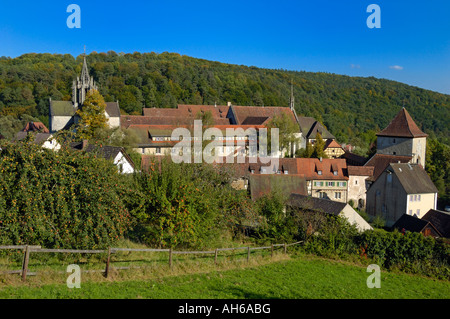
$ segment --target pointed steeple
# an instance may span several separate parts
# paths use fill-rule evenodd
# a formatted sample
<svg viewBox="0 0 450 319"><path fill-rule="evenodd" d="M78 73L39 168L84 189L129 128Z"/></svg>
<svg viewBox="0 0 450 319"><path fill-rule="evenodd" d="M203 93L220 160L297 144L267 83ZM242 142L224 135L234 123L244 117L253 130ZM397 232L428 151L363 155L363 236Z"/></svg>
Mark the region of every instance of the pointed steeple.
<svg viewBox="0 0 450 319"><path fill-rule="evenodd" d="M86 60L86 56L84 56L83 67L82 66L81 81L88 84L89 84L90 80L89 72Z"/></svg>
<svg viewBox="0 0 450 319"><path fill-rule="evenodd" d="M399 112L385 129L378 133L377 136L398 137L408 137L412 138L419 137L427 137L428 135L421 130L416 124L412 118L403 106Z"/></svg>
<svg viewBox="0 0 450 319"><path fill-rule="evenodd" d="M295 111L295 102L293 90L293 85L291 81L291 88L290 103L289 102L290 106L290 109L293 111Z"/></svg>

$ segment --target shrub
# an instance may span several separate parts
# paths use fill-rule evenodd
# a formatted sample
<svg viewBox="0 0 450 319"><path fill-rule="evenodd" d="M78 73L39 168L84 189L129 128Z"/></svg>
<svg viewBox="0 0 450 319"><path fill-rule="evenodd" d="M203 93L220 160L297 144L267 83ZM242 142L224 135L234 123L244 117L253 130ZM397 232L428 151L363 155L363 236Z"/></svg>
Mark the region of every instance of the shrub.
<svg viewBox="0 0 450 319"><path fill-rule="evenodd" d="M40 245L47 248L82 248L86 249L107 247L123 236L130 223L130 215L119 195L120 177L115 166L107 161L88 154L63 148L57 153L26 141L12 144L8 143L4 144L0 153L0 243L8 245L27 244Z"/></svg>

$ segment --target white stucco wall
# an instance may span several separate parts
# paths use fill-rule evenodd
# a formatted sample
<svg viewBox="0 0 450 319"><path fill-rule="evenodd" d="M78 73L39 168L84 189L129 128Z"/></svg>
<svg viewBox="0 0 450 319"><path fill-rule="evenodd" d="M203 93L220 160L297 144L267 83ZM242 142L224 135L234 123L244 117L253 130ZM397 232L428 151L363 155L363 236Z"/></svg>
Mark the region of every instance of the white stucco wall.
<svg viewBox="0 0 450 319"><path fill-rule="evenodd" d="M339 216L344 217L352 224L355 224L358 230L361 231L369 230L373 229L353 208L348 204L347 204L342 211Z"/></svg>
<svg viewBox="0 0 450 319"><path fill-rule="evenodd" d="M122 168L121 172L125 174L133 173L134 171L134 169L132 165L131 165L123 154L122 152L119 152L113 162L118 168L120 173L120 167L122 167Z"/></svg>

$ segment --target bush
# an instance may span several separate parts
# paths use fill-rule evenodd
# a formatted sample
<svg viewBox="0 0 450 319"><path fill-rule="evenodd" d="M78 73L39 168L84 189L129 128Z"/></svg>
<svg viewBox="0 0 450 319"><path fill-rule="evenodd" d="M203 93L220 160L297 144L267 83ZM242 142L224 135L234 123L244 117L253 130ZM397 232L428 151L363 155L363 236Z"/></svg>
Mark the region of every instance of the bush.
<svg viewBox="0 0 450 319"><path fill-rule="evenodd" d="M107 247L123 236L130 223L130 215L120 197L120 177L115 166L107 161L88 154L63 148L58 152L47 150L28 141L13 144L9 143L4 144L0 153L0 243L4 245L16 245L25 244L40 245L47 248L77 248L90 249Z"/></svg>

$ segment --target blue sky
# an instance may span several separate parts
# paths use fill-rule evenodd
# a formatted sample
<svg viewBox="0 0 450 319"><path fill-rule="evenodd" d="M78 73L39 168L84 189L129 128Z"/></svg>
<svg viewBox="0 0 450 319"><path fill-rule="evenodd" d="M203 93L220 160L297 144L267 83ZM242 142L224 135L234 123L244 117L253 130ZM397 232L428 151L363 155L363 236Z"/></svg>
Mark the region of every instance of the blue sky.
<svg viewBox="0 0 450 319"><path fill-rule="evenodd" d="M335 73L356 76L370 76L385 78L444 93L450 94L450 0L421 1L415 0L390 0L304 1L300 0L254 1L166 1L155 0L141 1L130 0L88 1L83 0L57 1L12 1L0 0L0 56L15 57L29 52L68 53L76 56L83 53L84 44L88 53L93 51L104 52L111 50L118 52L176 52L184 55L222 62L269 68ZM81 7L81 29L69 29L65 23L69 14L65 10L73 2ZM371 29L367 27L367 6L373 3L381 7L381 29Z"/></svg>

